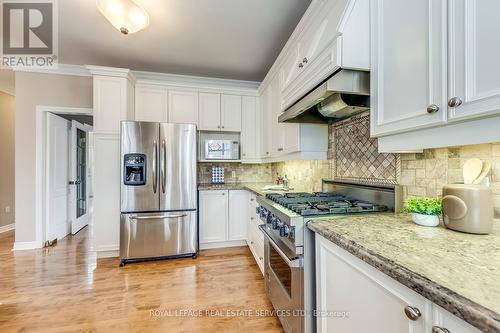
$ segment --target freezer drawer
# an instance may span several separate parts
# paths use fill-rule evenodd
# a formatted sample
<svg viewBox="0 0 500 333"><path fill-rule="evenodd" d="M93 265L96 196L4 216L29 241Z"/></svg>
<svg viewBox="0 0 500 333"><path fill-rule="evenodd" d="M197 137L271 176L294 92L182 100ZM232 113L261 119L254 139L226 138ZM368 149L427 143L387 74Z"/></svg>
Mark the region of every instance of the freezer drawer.
<svg viewBox="0 0 500 333"><path fill-rule="evenodd" d="M121 214L120 237L120 260L154 258L185 255L195 255L198 249L197 240L197 211L179 211L177 212L165 212L134 214Z"/></svg>

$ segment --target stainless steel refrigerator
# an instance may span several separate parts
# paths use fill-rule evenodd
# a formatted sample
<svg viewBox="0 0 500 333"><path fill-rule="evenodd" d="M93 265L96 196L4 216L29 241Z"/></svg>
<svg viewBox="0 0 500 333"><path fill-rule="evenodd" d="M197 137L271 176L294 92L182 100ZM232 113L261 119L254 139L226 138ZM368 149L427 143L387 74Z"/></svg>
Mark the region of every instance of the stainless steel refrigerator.
<svg viewBox="0 0 500 333"><path fill-rule="evenodd" d="M121 126L121 210L120 237L120 252L121 266L128 262L156 259L191 256L195 258L198 250L197 201L196 125L144 122L122 121Z"/></svg>

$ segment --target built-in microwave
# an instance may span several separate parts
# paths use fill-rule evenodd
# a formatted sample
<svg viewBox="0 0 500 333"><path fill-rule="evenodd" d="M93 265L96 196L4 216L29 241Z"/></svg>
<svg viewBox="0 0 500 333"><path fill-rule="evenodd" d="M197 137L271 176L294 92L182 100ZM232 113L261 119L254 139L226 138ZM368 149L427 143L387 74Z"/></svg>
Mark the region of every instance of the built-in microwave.
<svg viewBox="0 0 500 333"><path fill-rule="evenodd" d="M204 153L203 160L240 160L240 144L239 140L233 140L211 139L206 139L203 143Z"/></svg>

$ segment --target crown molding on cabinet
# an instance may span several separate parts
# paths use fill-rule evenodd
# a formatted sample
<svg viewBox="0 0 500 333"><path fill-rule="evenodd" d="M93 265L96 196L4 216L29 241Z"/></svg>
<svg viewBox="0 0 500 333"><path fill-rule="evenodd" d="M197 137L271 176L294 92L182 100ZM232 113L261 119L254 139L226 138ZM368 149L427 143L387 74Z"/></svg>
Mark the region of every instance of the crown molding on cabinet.
<svg viewBox="0 0 500 333"><path fill-rule="evenodd" d="M54 74L65 75L80 76L89 77L93 76L85 66L66 64L58 64L56 67L52 68L20 67L13 68L14 71L19 72L29 72L47 74Z"/></svg>
<svg viewBox="0 0 500 333"><path fill-rule="evenodd" d="M309 6L299 22L283 48L282 49L278 56L266 75L259 87L259 94L260 96L265 89L270 83L281 67L285 57L289 54L290 47L292 46L302 33L309 24L309 22L312 18L312 13L317 5L326 0L312 0Z"/></svg>
<svg viewBox="0 0 500 333"><path fill-rule="evenodd" d="M136 80L134 73L129 69L123 68L108 67L102 66L86 65L84 66L92 75L103 76L118 77L125 78L134 83Z"/></svg>
<svg viewBox="0 0 500 333"><path fill-rule="evenodd" d="M212 90L234 91L236 93L245 93L253 95L257 95L260 82L227 79L204 77L184 75L163 73L152 72L134 71L138 84L184 87Z"/></svg>

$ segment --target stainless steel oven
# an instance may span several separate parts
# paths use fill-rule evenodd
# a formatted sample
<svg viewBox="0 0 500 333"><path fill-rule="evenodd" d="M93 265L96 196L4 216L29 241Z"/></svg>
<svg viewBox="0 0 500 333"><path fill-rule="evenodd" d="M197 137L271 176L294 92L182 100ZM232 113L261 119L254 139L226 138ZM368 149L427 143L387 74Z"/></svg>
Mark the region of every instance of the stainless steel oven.
<svg viewBox="0 0 500 333"><path fill-rule="evenodd" d="M303 255L297 255L282 245L280 239L273 239L273 236L265 229L268 228L264 225L260 227L265 236L265 250L264 254L265 260L265 284L266 292L286 332L304 332L304 294L303 281L304 277L303 260Z"/></svg>

